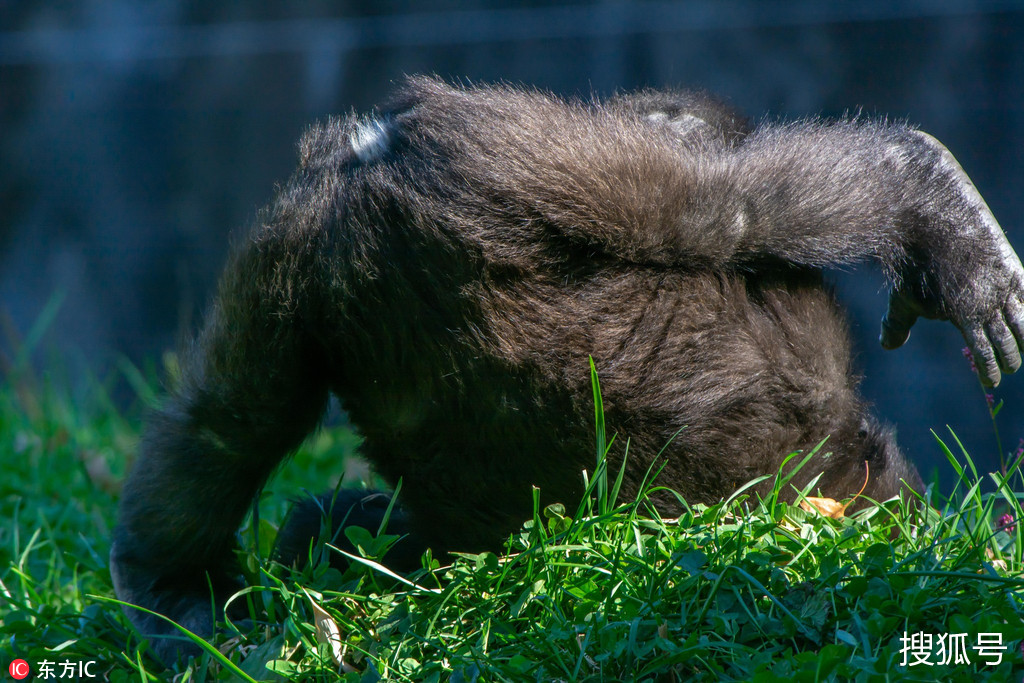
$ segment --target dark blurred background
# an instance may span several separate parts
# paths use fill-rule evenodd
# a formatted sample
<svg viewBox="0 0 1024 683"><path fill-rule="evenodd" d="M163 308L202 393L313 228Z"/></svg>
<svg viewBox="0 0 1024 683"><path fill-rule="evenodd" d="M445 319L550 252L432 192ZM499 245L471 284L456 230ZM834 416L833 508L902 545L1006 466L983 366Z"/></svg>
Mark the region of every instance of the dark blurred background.
<svg viewBox="0 0 1024 683"><path fill-rule="evenodd" d="M59 362L72 377L106 373L121 353L134 362L156 358L196 325L210 297L231 236L240 234L295 164L295 142L312 119L380 103L403 74L428 72L471 81L507 80L570 95L608 95L619 89L667 85L703 88L725 96L754 119L861 113L908 120L944 140L974 180L1018 249L1024 249L1024 3L1018 1L862 0L845 2L737 0L575 3L504 0L440 0L436 2L292 0L288 3L182 0L41 0L31 3L0 0L0 319L5 320L0 353L10 361L16 344L12 328L25 335L49 301L63 293L63 304L40 349L57 349ZM952 426L982 468L997 468L998 454L983 394L960 352L962 340L949 324L920 322L906 348L883 353L875 340L886 301L878 273L863 268L836 276L841 299L849 308L866 394L883 417L898 425L900 442L927 475L937 466L948 482L949 468L929 432ZM1014 451L1024 433L1024 377L1009 377L995 395L1007 403L999 419L1004 451ZM38 352L37 363L54 364L53 357Z"/></svg>

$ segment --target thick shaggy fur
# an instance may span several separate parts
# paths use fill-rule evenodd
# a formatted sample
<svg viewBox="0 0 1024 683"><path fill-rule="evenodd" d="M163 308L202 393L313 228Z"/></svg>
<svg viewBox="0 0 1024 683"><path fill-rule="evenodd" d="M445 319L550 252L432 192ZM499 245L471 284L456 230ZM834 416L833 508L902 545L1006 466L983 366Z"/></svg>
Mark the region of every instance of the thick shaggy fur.
<svg viewBox="0 0 1024 683"><path fill-rule="evenodd" d="M692 502L717 500L758 475L775 472L786 455L829 439L824 450L795 480L797 486L820 474L819 491L837 499L855 494L870 471L865 495L882 500L921 480L858 398L844 321L817 269L874 256L884 264L896 284L882 332L885 346L901 345L918 314L950 319L963 330L988 381L1018 366L1024 272L981 198L947 151L932 138L903 126L857 121L797 123L748 131L741 117L706 96L648 91L602 103L567 102L543 93L506 87L456 88L431 79L411 79L386 109L370 117L332 120L313 128L301 143L301 163L226 270L215 306L189 357L184 385L150 421L123 503L110 564L120 598L163 612L199 632L211 632L207 576L221 599L231 588L233 535L260 487L279 463L317 425L331 391L339 396L366 440L363 454L391 481L403 478L402 501L413 536L438 551L493 548L529 514L532 485L546 501L576 502L582 491L581 470L593 468L593 408L587 359L593 357L601 378L609 432L631 441L624 494L630 496L664 447L662 483ZM167 635L166 625L133 610L130 614L144 634ZM172 659L180 644L159 639L155 652Z"/></svg>

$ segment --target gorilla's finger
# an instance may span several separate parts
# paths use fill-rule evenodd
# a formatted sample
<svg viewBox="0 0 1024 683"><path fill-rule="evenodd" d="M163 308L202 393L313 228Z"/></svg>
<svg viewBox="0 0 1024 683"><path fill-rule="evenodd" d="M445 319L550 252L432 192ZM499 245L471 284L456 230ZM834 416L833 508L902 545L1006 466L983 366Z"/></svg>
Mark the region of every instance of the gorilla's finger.
<svg viewBox="0 0 1024 683"><path fill-rule="evenodd" d="M904 344L908 339L910 335L910 331L909 327L898 328L892 325L887 317L883 317L879 342L884 349L891 350L898 348Z"/></svg>
<svg viewBox="0 0 1024 683"><path fill-rule="evenodd" d="M1021 365L1021 357L1016 339L1001 315L998 316L986 326L986 334L994 349L999 369L1003 372L1009 374L1014 373Z"/></svg>
<svg viewBox="0 0 1024 683"><path fill-rule="evenodd" d="M1015 338L1018 348L1024 348L1024 306L1018 298L1012 297L1005 306L1003 315L1006 323Z"/></svg>
<svg viewBox="0 0 1024 683"><path fill-rule="evenodd" d="M1000 372L993 348L983 331L978 325L963 329L963 335L968 347L971 351L982 384L988 387L998 386L1000 379Z"/></svg>
<svg viewBox="0 0 1024 683"><path fill-rule="evenodd" d="M888 309L882 320L879 340L882 347L889 350L898 348L906 342L910 335L910 329L916 321L918 317L917 307L911 304L905 294L898 292L893 292L890 297Z"/></svg>

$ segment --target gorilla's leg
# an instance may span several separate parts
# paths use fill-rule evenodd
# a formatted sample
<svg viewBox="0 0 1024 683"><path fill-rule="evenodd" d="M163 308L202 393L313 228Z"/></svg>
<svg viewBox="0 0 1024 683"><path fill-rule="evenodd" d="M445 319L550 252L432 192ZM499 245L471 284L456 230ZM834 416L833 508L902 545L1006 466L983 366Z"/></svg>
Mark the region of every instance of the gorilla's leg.
<svg viewBox="0 0 1024 683"><path fill-rule="evenodd" d="M200 635L209 636L226 598L236 587L234 560L235 534L255 496L277 464L314 429L326 405L328 390L319 346L305 334L308 314L295 298L306 279L299 280L288 266L298 262L274 254L282 241L271 226L258 233L252 244L235 259L222 281L218 300L194 349L185 359L181 386L149 420L138 459L125 486L110 557L110 570L118 598L162 614ZM153 637L153 651L164 663L198 651L189 643L166 638L178 634L167 622L138 610L125 610L142 635Z"/></svg>

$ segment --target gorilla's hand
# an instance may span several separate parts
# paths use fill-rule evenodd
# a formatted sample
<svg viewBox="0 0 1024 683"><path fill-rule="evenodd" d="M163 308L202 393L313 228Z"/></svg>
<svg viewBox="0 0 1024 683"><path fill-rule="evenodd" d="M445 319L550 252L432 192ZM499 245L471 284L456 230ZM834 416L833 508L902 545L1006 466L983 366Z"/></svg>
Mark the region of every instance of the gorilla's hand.
<svg viewBox="0 0 1024 683"><path fill-rule="evenodd" d="M917 131L927 161L921 165L928 170L927 185L935 191L925 193L917 219L919 236L899 274L899 280L890 295L888 311L883 319L880 340L883 347L891 349L901 346L909 337L910 329L918 317L949 320L961 330L983 383L991 387L999 384L1000 372L1013 373L1021 366L1021 350L1024 346L1024 269L992 213L969 178L949 151L933 137Z"/></svg>

